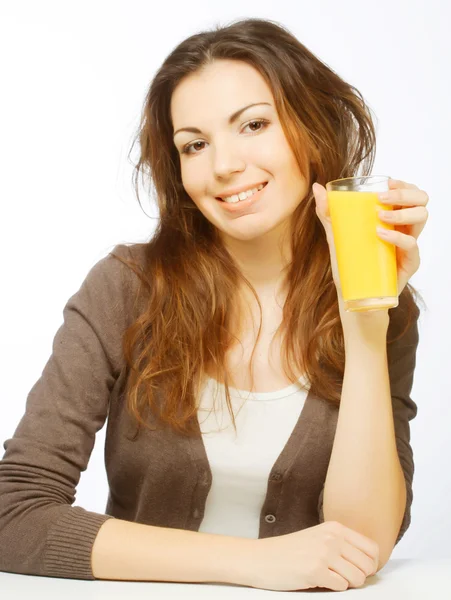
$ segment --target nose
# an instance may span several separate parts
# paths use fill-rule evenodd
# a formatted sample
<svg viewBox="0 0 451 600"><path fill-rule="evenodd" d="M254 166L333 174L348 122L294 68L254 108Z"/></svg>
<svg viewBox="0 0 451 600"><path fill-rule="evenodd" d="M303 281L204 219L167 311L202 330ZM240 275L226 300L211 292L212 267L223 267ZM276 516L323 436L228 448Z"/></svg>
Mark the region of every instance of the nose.
<svg viewBox="0 0 451 600"><path fill-rule="evenodd" d="M244 170L246 163L231 143L224 142L220 144L217 144L212 153L213 170L214 174L217 178L227 178L232 173Z"/></svg>

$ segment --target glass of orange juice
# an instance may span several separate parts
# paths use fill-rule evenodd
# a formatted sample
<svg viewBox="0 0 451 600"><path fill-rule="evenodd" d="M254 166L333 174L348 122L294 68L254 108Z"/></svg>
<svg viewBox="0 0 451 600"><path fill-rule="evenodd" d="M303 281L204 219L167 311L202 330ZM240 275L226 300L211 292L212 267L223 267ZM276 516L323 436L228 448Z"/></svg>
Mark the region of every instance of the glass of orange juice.
<svg viewBox="0 0 451 600"><path fill-rule="evenodd" d="M381 221L378 216L378 209L393 210L393 206L379 203L378 193L389 190L388 176L362 176L334 180L327 183L326 187L342 294L346 312L377 310L396 307L398 303L396 249L395 245L379 238L376 231L376 225L389 229L394 229L394 226Z"/></svg>

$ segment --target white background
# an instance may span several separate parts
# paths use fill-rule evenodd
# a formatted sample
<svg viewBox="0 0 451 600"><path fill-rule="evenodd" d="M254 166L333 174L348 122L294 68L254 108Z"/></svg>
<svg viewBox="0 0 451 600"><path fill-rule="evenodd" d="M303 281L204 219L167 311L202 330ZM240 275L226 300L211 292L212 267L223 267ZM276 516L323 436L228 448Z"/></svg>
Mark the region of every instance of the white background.
<svg viewBox="0 0 451 600"><path fill-rule="evenodd" d="M195 1L159 3L144 0L0 1L1 92L0 97L0 170L2 291L0 301L2 319L0 421L0 443L12 436L25 408L27 394L41 374L50 355L54 335L62 323L62 310L69 297L78 290L89 269L118 243L145 242L156 226L157 210L142 192L140 208L131 183L132 167L127 157L149 83L166 56L186 37L204 29L246 17L269 18L289 28L299 40L361 92L376 115L378 142L374 174L384 174L413 183L429 193L429 220L419 239L421 266L410 282L423 294L428 309L420 316L420 341L412 396L418 405L418 415L410 424L416 466L411 527L393 552L392 558L450 556L451 432L451 323L449 307L451 301L450 180L451 150L450 86L451 38L449 31L451 12L448 1L363 1L229 1L225 3ZM108 493L103 458L105 426L98 434L88 469L81 477L75 504L103 514Z"/></svg>

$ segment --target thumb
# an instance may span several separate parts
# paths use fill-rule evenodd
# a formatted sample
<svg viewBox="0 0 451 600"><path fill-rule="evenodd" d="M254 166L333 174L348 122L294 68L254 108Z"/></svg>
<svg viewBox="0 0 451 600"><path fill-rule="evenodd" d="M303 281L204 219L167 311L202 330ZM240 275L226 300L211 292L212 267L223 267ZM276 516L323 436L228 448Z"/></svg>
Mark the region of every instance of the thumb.
<svg viewBox="0 0 451 600"><path fill-rule="evenodd" d="M312 190L315 198L316 206L316 212L319 218L323 223L323 225L326 220L330 220L330 214L328 206L327 196L327 192L325 187L320 184L316 182L312 185Z"/></svg>

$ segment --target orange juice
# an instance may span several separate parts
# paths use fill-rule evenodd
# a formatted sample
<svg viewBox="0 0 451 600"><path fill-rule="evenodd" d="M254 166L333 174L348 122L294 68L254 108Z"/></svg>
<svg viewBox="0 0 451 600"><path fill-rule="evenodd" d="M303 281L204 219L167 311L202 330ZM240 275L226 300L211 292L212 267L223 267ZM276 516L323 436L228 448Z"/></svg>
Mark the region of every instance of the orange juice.
<svg viewBox="0 0 451 600"><path fill-rule="evenodd" d="M394 230L394 226L381 221L378 216L376 208L392 211L392 206L379 204L378 194L374 192L344 190L327 192L331 220L343 299L347 310L355 311L391 308L398 305L396 246L379 238L376 231L376 225Z"/></svg>

